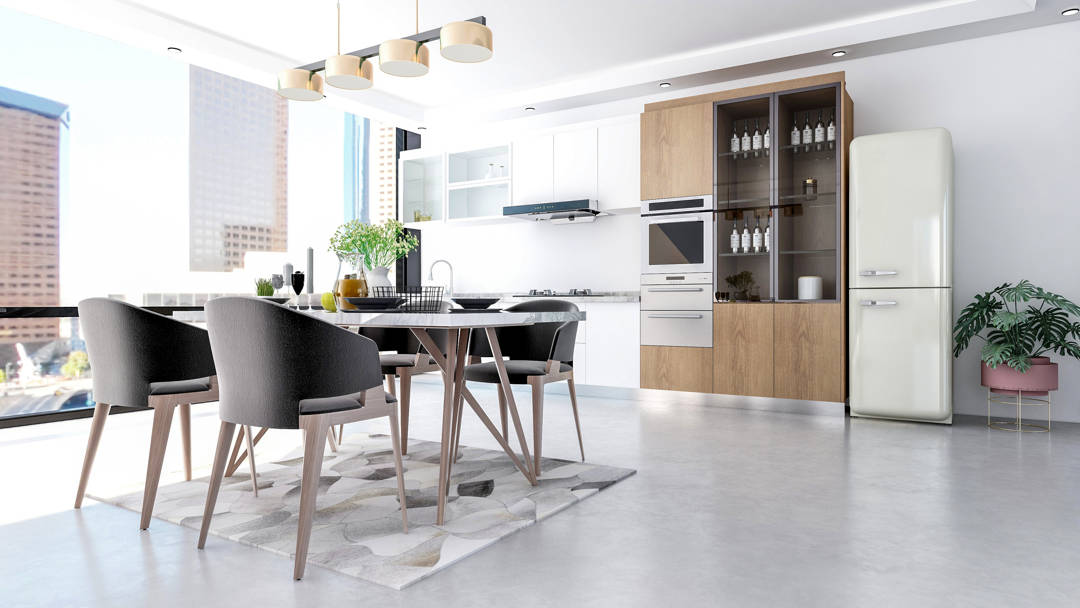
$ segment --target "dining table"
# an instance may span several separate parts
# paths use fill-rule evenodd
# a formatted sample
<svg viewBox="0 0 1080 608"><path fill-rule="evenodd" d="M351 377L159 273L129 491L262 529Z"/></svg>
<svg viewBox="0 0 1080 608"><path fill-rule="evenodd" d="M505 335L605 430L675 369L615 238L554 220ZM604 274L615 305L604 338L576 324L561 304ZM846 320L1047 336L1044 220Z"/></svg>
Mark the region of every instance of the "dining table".
<svg viewBox="0 0 1080 608"><path fill-rule="evenodd" d="M458 310L453 312L345 311L329 312L318 308L299 311L341 327L352 329L361 327L409 329L434 359L442 374L444 387L441 428L439 471L436 523L441 526L444 520L453 464L456 459L464 404L466 402L528 482L535 486L540 472L534 470L499 343L497 329L505 327L516 327L547 323L564 323L586 320L585 311L535 312ZM465 372L471 335L475 331L482 331L488 340L500 380L500 384L521 452L520 458L510 445L510 438L503 435L465 384ZM183 311L174 313L174 319L202 324L206 319L204 311ZM431 334L432 329L447 332L445 353Z"/></svg>

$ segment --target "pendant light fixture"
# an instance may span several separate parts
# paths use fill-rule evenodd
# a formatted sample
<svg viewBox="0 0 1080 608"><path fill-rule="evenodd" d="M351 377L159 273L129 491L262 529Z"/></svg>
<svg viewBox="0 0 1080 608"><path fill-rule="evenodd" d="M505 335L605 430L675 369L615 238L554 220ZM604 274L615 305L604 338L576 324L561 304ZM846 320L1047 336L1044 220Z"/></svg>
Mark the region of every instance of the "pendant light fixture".
<svg viewBox="0 0 1080 608"><path fill-rule="evenodd" d="M297 101L315 101L323 98L323 77L315 71L304 69L286 69L278 73L278 95Z"/></svg>
<svg viewBox="0 0 1080 608"><path fill-rule="evenodd" d="M470 21L455 21L442 26L440 34L440 52L443 57L452 61L464 63L475 63L485 61L492 57L492 31L484 25Z"/></svg>
<svg viewBox="0 0 1080 608"><path fill-rule="evenodd" d="M370 88L373 84L373 68L371 62L366 58L353 55L341 55L341 32L340 2L337 2L337 55L328 58L325 62L325 79L326 83L337 88L353 90L361 90Z"/></svg>
<svg viewBox="0 0 1080 608"><path fill-rule="evenodd" d="M429 70L429 52L424 43L404 38L402 39L388 40L380 45L379 52L380 69L384 72L395 76L408 77L416 77L426 75ZM414 6L416 23L415 32L419 36L418 21L418 0L416 0Z"/></svg>

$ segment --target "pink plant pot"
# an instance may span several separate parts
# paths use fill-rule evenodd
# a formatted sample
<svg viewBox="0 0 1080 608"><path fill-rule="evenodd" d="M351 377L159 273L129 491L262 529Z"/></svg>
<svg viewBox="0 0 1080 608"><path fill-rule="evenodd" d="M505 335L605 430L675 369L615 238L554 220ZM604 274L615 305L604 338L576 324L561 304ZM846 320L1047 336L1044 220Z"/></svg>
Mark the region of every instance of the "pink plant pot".
<svg viewBox="0 0 1080 608"><path fill-rule="evenodd" d="M981 385L985 386L995 393L1012 395L1021 392L1033 395L1046 394L1050 391L1058 389L1058 364L1052 363L1048 357L1034 357L1029 359L1032 367L1025 373L1021 373L1005 364L1001 364L993 368L981 361Z"/></svg>

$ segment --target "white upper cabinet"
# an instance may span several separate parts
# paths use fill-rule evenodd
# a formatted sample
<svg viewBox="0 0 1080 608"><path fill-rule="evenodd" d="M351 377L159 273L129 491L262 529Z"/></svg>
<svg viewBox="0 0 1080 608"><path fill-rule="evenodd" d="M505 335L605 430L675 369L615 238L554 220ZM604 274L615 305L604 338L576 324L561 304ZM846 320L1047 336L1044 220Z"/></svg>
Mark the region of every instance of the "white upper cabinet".
<svg viewBox="0 0 1080 608"><path fill-rule="evenodd" d="M638 208L640 204L640 126L636 116L634 120L600 125L597 131L597 197L600 209L604 211L623 208Z"/></svg>
<svg viewBox="0 0 1080 608"><path fill-rule="evenodd" d="M554 170L553 201L597 199L597 128L588 128L555 133L554 138Z"/></svg>
<svg viewBox="0 0 1080 608"><path fill-rule="evenodd" d="M512 200L514 205L548 202L553 201L554 165L554 139L552 135L543 135L514 140L512 146Z"/></svg>

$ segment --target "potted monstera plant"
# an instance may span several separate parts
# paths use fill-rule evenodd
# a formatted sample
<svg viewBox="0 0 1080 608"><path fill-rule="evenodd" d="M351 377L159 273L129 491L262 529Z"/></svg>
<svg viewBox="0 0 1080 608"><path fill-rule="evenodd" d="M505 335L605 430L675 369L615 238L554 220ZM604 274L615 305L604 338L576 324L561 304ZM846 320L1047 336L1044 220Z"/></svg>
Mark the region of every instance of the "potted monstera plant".
<svg viewBox="0 0 1080 608"><path fill-rule="evenodd" d="M980 295L963 309L953 328L953 357L958 357L974 339L982 340L981 353L982 384L990 389L1031 392L1056 390L1058 377L1057 364L1050 362L1050 353L1080 359L1080 307L1065 297L1046 291L1026 280L1014 284L1006 283Z"/></svg>

